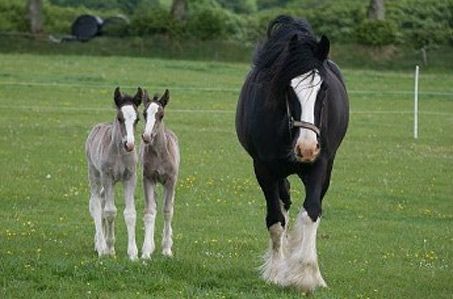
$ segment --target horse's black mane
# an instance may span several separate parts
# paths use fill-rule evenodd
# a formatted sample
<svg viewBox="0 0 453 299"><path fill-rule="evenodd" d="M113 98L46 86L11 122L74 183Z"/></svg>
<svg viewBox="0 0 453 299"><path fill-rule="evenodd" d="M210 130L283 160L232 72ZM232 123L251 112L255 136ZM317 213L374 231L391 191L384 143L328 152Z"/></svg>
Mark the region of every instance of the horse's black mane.
<svg viewBox="0 0 453 299"><path fill-rule="evenodd" d="M270 83L274 94L284 92L292 79L300 75L308 72L316 68L322 73L322 61L316 58L317 42L312 29L309 23L302 19L297 19L287 16L280 16L269 23L267 31L267 38L257 50L254 59L254 66L256 71L261 72Z"/></svg>

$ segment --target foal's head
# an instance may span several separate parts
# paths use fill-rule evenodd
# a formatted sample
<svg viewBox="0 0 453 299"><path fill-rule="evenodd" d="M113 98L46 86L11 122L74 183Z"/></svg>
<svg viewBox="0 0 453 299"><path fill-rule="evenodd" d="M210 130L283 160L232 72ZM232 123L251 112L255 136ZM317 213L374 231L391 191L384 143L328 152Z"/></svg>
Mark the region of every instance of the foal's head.
<svg viewBox="0 0 453 299"><path fill-rule="evenodd" d="M139 87L136 94L132 97L122 93L119 87L117 87L114 92L114 100L117 110L117 117L116 121L119 123L121 138L122 136L121 142L124 147L126 151L130 152L134 150L134 142L135 144L134 135L135 127L139 119L138 116L138 112L137 107L141 104L142 100L144 94L142 89Z"/></svg>
<svg viewBox="0 0 453 299"><path fill-rule="evenodd" d="M164 93L161 97L154 96L151 100L145 90L144 102L145 110L144 109L145 127L144 132L142 135L143 142L147 144L153 141L153 140L157 134L158 130L161 125L164 114L164 109L168 102L170 98L168 89L166 89Z"/></svg>

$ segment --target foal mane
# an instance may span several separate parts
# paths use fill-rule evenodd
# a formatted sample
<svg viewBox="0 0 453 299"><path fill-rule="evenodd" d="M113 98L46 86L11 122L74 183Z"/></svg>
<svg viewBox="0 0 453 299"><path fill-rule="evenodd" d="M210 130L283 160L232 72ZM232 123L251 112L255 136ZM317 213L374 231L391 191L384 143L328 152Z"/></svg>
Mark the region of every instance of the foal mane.
<svg viewBox="0 0 453 299"><path fill-rule="evenodd" d="M327 56L325 49L321 49L310 25L306 20L300 19L295 19L289 16L280 16L269 23L267 31L267 38L257 50L254 59L254 65L256 70L264 75L264 80L270 84L271 90L268 101L277 99L286 93L287 89L292 79L302 74L312 71L316 68L323 76L323 69L322 64Z"/></svg>

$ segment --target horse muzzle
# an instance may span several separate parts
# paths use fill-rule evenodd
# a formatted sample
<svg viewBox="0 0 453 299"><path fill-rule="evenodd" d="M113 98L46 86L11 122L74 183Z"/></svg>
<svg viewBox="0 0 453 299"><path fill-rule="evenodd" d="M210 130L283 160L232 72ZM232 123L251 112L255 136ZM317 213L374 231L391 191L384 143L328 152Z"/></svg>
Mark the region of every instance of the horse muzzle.
<svg viewBox="0 0 453 299"><path fill-rule="evenodd" d="M135 147L133 142L129 142L125 141L124 143L124 147L127 152L129 152L133 151Z"/></svg>
<svg viewBox="0 0 453 299"><path fill-rule="evenodd" d="M156 135L157 134L151 133L152 134L147 134L143 133L142 135L142 139L145 144L149 144L153 140Z"/></svg>
<svg viewBox="0 0 453 299"><path fill-rule="evenodd" d="M297 143L295 147L294 151L296 158L299 162L308 163L314 162L318 157L320 153L320 146L318 141L311 141L305 140Z"/></svg>

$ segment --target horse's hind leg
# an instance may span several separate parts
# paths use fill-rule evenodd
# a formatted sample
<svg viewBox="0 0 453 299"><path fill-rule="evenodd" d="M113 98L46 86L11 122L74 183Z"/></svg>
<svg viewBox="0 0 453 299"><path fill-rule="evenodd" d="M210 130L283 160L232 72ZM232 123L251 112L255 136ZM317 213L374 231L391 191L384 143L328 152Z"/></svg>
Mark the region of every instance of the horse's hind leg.
<svg viewBox="0 0 453 299"><path fill-rule="evenodd" d="M102 203L101 188L100 184L99 179L90 173L90 193L89 210L95 224L95 232L94 243L95 249L100 257L105 254L107 247L104 234L102 214Z"/></svg>
<svg viewBox="0 0 453 299"><path fill-rule="evenodd" d="M254 161L254 167L256 176L259 184L264 194L266 200L267 210L266 222L270 236L270 248L268 252L265 256L265 262L262 268L262 276L267 281L279 284L284 284L283 279L286 267L283 248L284 244L286 220L282 212L279 190L279 179L274 177L269 169L265 165L258 161Z"/></svg>
<svg viewBox="0 0 453 299"><path fill-rule="evenodd" d="M138 255L138 251L136 243L135 235L136 219L136 212L134 198L134 194L136 182L135 172L130 179L124 181L125 209L123 213L127 229L128 237L128 245L127 254L131 260L136 260Z"/></svg>
<svg viewBox="0 0 453 299"><path fill-rule="evenodd" d="M154 235L155 225L156 212L157 212L156 206L155 181L151 180L145 176L143 177L144 199L145 199L144 206L144 225L145 229L144 236L144 240L142 250L142 259L149 259L154 251L155 249Z"/></svg>
<svg viewBox="0 0 453 299"><path fill-rule="evenodd" d="M171 226L174 210L174 202L176 182L173 180L168 180L164 186L164 203L163 207L164 221L164 226L162 244L162 253L167 256L173 256L172 249L173 242L172 235L172 226Z"/></svg>

